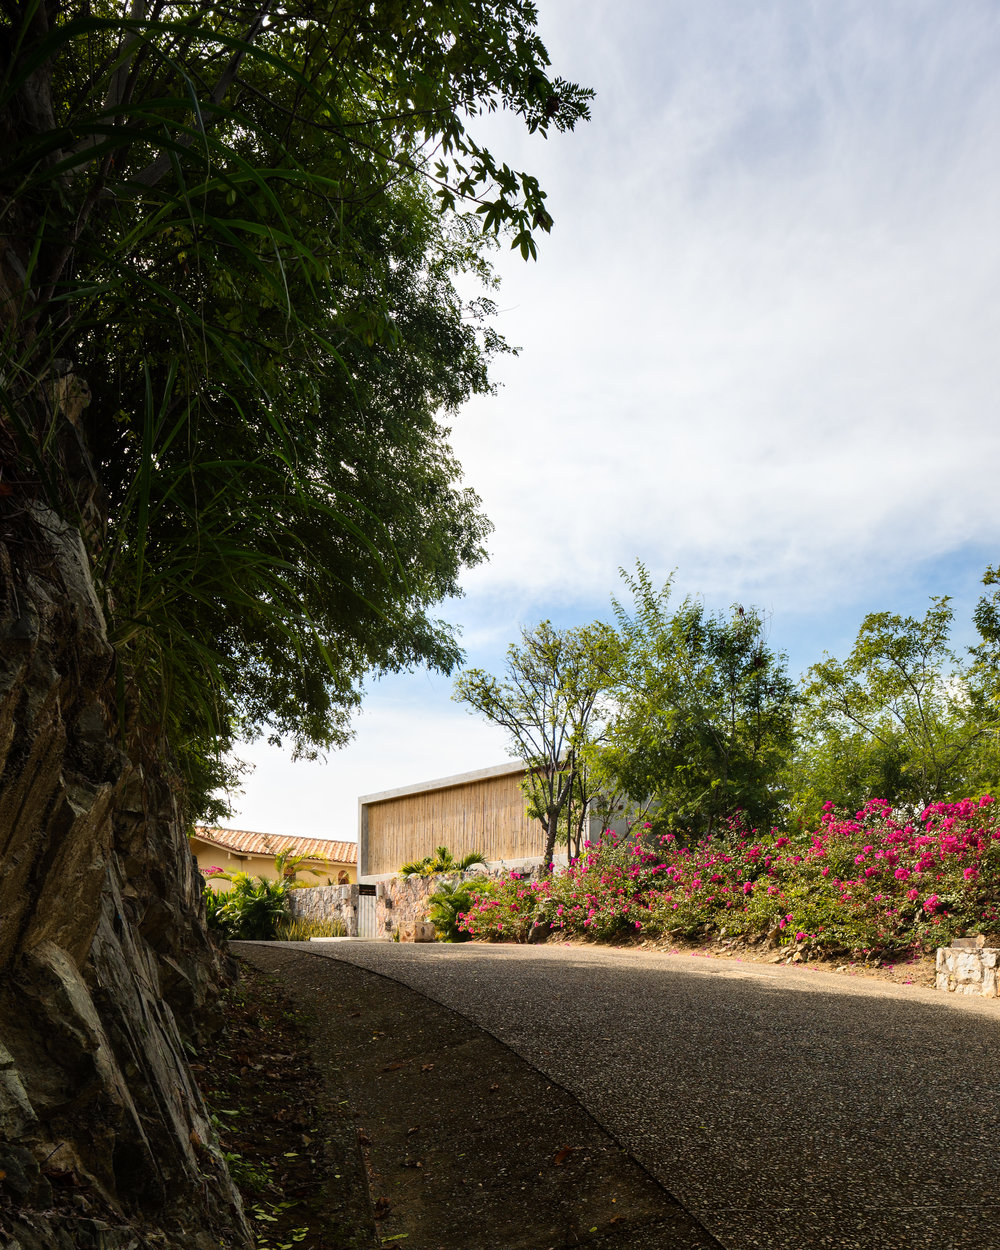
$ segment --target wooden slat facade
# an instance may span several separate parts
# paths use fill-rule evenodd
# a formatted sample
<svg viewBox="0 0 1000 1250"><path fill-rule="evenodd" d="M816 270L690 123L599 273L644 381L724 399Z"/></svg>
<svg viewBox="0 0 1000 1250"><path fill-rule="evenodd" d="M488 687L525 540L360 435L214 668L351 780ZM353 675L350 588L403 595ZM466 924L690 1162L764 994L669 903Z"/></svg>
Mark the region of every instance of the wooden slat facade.
<svg viewBox="0 0 1000 1250"><path fill-rule="evenodd" d="M523 769L517 768L492 775L446 785L431 782L426 789L413 788L414 792L362 800L361 839L367 846L366 862L360 869L366 877L394 873L403 863L431 855L436 847L444 844L458 858L470 851L480 851L488 861L517 861L542 855L544 848L544 829L538 820L529 820L525 813L525 798L521 788Z"/></svg>

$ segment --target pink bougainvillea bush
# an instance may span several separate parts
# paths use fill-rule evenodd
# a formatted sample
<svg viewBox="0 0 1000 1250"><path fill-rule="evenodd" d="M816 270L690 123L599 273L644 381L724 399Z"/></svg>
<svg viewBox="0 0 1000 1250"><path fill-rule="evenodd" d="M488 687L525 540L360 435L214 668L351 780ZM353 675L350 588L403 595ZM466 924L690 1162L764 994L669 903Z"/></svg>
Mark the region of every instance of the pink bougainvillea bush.
<svg viewBox="0 0 1000 1250"><path fill-rule="evenodd" d="M915 819L899 818L885 801L874 800L849 818L828 804L819 829L803 834L745 832L735 822L723 835L689 848L679 846L671 835L653 839L647 826L622 836L607 832L567 869L540 881L508 880L493 884L462 918L462 926L476 938L525 941L537 924L606 940L627 934L688 936L721 935L769 936L815 949L864 953L944 946L954 935L1000 931L1000 813L989 796L933 805Z"/></svg>

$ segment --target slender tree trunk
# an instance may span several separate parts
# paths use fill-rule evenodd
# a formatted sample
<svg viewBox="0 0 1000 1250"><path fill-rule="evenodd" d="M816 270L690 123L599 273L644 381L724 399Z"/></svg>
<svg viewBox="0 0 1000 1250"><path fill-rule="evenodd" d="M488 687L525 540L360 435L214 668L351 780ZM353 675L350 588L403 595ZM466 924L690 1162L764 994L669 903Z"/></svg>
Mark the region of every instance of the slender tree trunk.
<svg viewBox="0 0 1000 1250"><path fill-rule="evenodd" d="M551 808L548 814L546 825L546 836L543 867L546 874L550 874L553 869L554 850L557 838L559 815L559 808Z"/></svg>

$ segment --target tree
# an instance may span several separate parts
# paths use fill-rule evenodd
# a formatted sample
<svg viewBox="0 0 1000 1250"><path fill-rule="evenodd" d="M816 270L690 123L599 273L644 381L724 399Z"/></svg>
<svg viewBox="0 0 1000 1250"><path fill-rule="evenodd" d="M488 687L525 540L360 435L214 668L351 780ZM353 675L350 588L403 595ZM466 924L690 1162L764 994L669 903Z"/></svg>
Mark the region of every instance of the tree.
<svg viewBox="0 0 1000 1250"><path fill-rule="evenodd" d="M218 759L236 734L289 735L304 752L343 742L364 675L422 663L449 672L460 655L453 631L429 615L431 604L458 592L458 572L483 558L486 525L473 492L462 489L440 417L488 386L487 362L504 345L488 325L491 303L459 298L455 279L468 272L490 282L484 247L501 231L528 257L552 222L536 179L502 164L469 133L477 116L503 106L522 116L530 130L569 129L587 113L588 92L549 74L532 4L522 0L437 0L433 3L215 4L27 4L9 5L0 114L4 240L3 296L5 473L81 525L122 657L146 719L165 724L199 802L218 778ZM60 395L89 385L93 402L71 422Z"/></svg>
<svg viewBox="0 0 1000 1250"><path fill-rule="evenodd" d="M814 819L824 799L855 809L874 796L917 811L932 801L969 795L996 782L1000 720L995 699L996 676L989 601L982 602L976 618L983 639L966 662L948 645L954 616L948 597L932 597L932 606L921 620L881 611L864 617L853 648L845 662L827 656L807 672L799 731L801 739L794 775L798 807L804 819Z"/></svg>
<svg viewBox="0 0 1000 1250"><path fill-rule="evenodd" d="M465 671L455 680L454 697L508 732L511 753L524 761L527 770L524 785L529 815L540 822L544 830L543 863L550 871L561 820L581 782L582 752L602 714L602 697L606 692L606 653L611 643L610 630L599 624L574 629L558 630L547 620L530 629L521 629L521 645L513 644L507 650L505 681L476 668Z"/></svg>
<svg viewBox="0 0 1000 1250"><path fill-rule="evenodd" d="M432 608L482 555L486 523L447 446L446 421L468 395L487 388L490 356L504 347L489 327L490 306L458 295L465 274L489 280L488 247L499 233L529 257L552 221L536 180L510 169L471 137L479 113L507 107L542 134L585 117L588 94L552 76L527 0L275 0L187 3L135 0L6 0L0 9L0 805L0 840L9 852L0 881L0 1044L28 1059L55 1030L66 1042L41 1065L18 1058L8 1077L23 1095L0 1148L0 1171L23 1178L19 1206L52 1206L41 1164L62 1148L84 1183L169 1245L251 1244L223 1159L202 1147L212 1131L178 1042L219 975L184 832L225 774L220 755L238 735L265 731L311 751L342 742L363 674L423 663L449 671L460 649ZM27 1238L59 1245L72 1237L33 1214ZM72 1107L72 1116L37 1118L31 1107Z"/></svg>
<svg viewBox="0 0 1000 1250"><path fill-rule="evenodd" d="M781 768L791 748L794 690L785 670L785 657L767 647L762 617L754 610L736 606L729 618L708 612L700 602L687 597L676 610L670 607L671 582L656 590L646 569L639 563L634 577L621 572L634 601L631 610L613 600L618 627L609 675L615 709L602 742L593 752L606 789L611 782L632 798L652 800L651 817L657 825L692 837L713 835L722 821L740 811L751 824L766 826L782 811Z"/></svg>

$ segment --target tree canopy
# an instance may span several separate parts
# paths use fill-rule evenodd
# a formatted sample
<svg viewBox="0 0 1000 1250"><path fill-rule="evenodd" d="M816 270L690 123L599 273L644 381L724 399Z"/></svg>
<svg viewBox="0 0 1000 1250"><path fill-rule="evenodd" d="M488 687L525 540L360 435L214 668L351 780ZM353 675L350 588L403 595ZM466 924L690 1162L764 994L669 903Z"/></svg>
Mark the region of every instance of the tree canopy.
<svg viewBox="0 0 1000 1250"><path fill-rule="evenodd" d="M0 99L4 387L0 472L18 496L44 499L84 528L118 649L133 677L132 716L166 725L200 802L219 778L219 751L240 734L290 735L301 751L343 742L364 675L422 663L450 672L461 654L454 633L430 611L457 590L460 571L482 559L488 526L474 492L462 486L444 422L472 394L489 390L489 359L507 347L491 328L489 247L503 235L528 258L553 222L535 177L508 167L473 137L476 117L503 107L520 116L530 131L567 130L587 114L590 92L551 74L527 0L426 0L166 4L161 0L4 5ZM89 386L91 401L74 422L63 397ZM461 295L469 275L485 285L482 299Z"/></svg>
<svg viewBox="0 0 1000 1250"><path fill-rule="evenodd" d="M602 697L607 693L606 652L613 643L611 631L601 624L562 630L545 621L521 631L521 642L507 648L505 678L498 678L478 668L462 672L455 681L455 697L507 732L511 753L524 761L526 768L524 785L528 816L540 822L544 831L542 862L551 868L562 815L570 813L585 776L584 751L603 715Z"/></svg>
<svg viewBox="0 0 1000 1250"><path fill-rule="evenodd" d="M796 810L804 822L815 821L825 799L854 811L873 798L881 798L916 811L933 802L977 793L995 784L1000 763L1000 719L996 704L996 636L991 634L994 604L984 598L976 615L983 640L967 660L949 645L954 616L949 598L936 596L922 619L885 612L865 616L850 654L842 661L828 656L810 668L805 679L799 727L800 740L792 777Z"/></svg>
<svg viewBox="0 0 1000 1250"><path fill-rule="evenodd" d="M633 577L621 571L633 601L630 607L612 600L617 627L598 622L578 629L556 630L548 621L522 632L522 644L509 647L504 680L476 668L458 676L455 696L507 731L513 752L529 766L528 812L546 828L545 857L548 864L559 832L578 844L585 812L599 813L605 820L642 818L691 839L714 834L725 819L740 813L747 822L766 826L784 814L783 771L792 748L794 692L783 657L768 647L760 614L737 606L730 618L708 612L701 602L688 597L676 609L670 606L671 584L657 589L641 563Z"/></svg>
<svg viewBox="0 0 1000 1250"><path fill-rule="evenodd" d="M767 827L781 814L784 797L780 774L792 744L794 695L784 656L768 647L762 616L755 610L735 605L730 616L709 612L699 600L687 597L675 608L671 606L671 582L658 589L641 563L634 575L622 574L632 598L631 606L614 600L618 645L610 675L616 712L595 755L601 774L634 800L652 800L651 820L688 838L713 835L724 820L739 812L749 824Z"/></svg>

